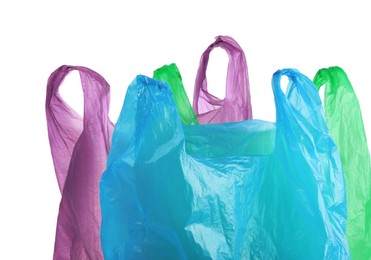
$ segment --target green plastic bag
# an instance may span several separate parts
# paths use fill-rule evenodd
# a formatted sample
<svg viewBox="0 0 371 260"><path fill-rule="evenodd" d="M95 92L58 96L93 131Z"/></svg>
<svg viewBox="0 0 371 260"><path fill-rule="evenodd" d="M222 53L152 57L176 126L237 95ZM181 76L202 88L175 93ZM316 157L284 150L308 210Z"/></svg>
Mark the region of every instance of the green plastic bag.
<svg viewBox="0 0 371 260"><path fill-rule="evenodd" d="M346 233L350 249L352 259L371 259L371 171L370 158L359 103L351 84L345 72L340 67L329 67L331 68L319 70L313 80L318 89L325 84L324 101L324 105L327 122L331 133L338 147L345 176L346 184L348 218L346 226Z"/></svg>
<svg viewBox="0 0 371 260"><path fill-rule="evenodd" d="M153 78L164 82L168 84L170 88L180 116L181 122L186 125L191 124L198 124L198 121L191 105L188 98L183 85L181 75L175 63L169 65L165 65L162 67L154 71Z"/></svg>

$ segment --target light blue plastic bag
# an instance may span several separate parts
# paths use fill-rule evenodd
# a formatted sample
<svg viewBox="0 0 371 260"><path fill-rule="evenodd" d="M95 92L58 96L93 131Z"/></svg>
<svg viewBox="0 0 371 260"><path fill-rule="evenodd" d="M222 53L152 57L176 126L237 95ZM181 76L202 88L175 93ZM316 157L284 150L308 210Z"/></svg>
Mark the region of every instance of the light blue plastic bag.
<svg viewBox="0 0 371 260"><path fill-rule="evenodd" d="M276 106L277 122L273 123L259 120L251 120L234 123L201 125L182 125L169 88L165 83L142 76L137 76L128 89L122 111L114 131L107 167L101 181L101 201L102 215L101 238L105 259L349 259L349 251L345 235L346 212L344 179L337 149L327 129L318 92L311 81L297 71L289 69L275 72L272 83ZM280 87L280 79L283 74L291 79L285 96Z"/></svg>

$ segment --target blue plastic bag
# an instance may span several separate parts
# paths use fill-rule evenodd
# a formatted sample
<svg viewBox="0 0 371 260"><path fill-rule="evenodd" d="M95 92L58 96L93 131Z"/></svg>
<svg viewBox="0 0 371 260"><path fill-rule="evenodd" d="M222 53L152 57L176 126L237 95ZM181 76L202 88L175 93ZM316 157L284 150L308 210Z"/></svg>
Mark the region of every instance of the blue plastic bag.
<svg viewBox="0 0 371 260"><path fill-rule="evenodd" d="M129 87L119 119L115 128L106 170L101 179L101 201L102 215L101 240L105 259L349 259L349 251L345 235L346 211L344 179L337 149L327 129L318 92L310 80L295 70L284 70L274 73L272 83L276 106L277 123L255 120L232 123L201 125L182 125L169 87L164 83L139 75ZM280 89L280 79L282 75L288 76L290 80L286 96Z"/></svg>

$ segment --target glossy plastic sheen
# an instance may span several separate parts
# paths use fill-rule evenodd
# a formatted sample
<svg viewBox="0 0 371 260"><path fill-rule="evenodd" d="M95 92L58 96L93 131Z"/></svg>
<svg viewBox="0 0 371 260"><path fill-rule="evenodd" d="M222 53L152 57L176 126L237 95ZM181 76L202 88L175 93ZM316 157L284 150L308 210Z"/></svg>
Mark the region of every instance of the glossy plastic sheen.
<svg viewBox="0 0 371 260"><path fill-rule="evenodd" d="M49 138L54 165L59 186L62 196L58 216L54 254L54 259L103 259L100 238L100 232L101 214L99 196L99 182L105 167L108 154L113 126L108 119L109 99L109 85L99 74L87 68L74 66L62 66L50 75L47 87L46 112ZM80 74L84 97L84 115L83 119L69 106L63 100L57 91L68 73L73 70L78 70Z"/></svg>
<svg viewBox="0 0 371 260"><path fill-rule="evenodd" d="M165 65L158 69L154 71L153 78L167 83L169 86L173 95L173 98L176 104L181 120L183 124L198 124L198 121L189 100L184 88L182 81L181 75L175 63L169 65Z"/></svg>
<svg viewBox="0 0 371 260"><path fill-rule="evenodd" d="M121 113L113 135L112 147L108 160L107 168L101 179L101 195L102 217L101 238L105 259L349 259L349 252L345 234L346 212L345 185L338 152L327 128L319 95L312 82L296 70L284 70L275 72L272 83L276 105L277 123L258 120L249 120L227 124L183 125L169 88L165 83L139 75L129 86ZM290 80L287 97L282 91L279 84L282 75L287 75Z"/></svg>
<svg viewBox="0 0 371 260"><path fill-rule="evenodd" d="M244 52L235 40L228 36L218 36L213 44L210 45L201 56L200 62L195 82L193 105L193 107L200 124L234 122L246 120L252 118L252 113L250 91L247 64ZM217 47L221 47L228 53L229 60L226 83L226 93L224 99L219 99L208 92L207 85L206 70L209 59L210 52Z"/></svg>
<svg viewBox="0 0 371 260"><path fill-rule="evenodd" d="M324 101L324 105L327 122L331 133L339 149L342 165L344 171L346 183L348 218L346 232L352 258L358 260L371 259L371 169L369 152L360 108L358 100L351 84L345 72L340 67L329 67L331 68L319 70L314 78L314 82L318 89L325 84Z"/></svg>

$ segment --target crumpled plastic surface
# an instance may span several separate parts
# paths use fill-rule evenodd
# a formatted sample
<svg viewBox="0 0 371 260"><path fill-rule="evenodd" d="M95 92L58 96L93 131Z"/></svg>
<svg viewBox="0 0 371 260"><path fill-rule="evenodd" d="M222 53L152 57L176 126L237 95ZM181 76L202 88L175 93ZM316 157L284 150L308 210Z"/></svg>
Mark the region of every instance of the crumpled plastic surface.
<svg viewBox="0 0 371 260"><path fill-rule="evenodd" d="M210 45L204 52L201 57L199 66L196 77L194 91L193 107L200 124L234 122L246 120L252 118L252 112L249 82L247 64L244 52L238 44L232 37L226 36L217 36L215 42ZM219 99L208 92L207 85L206 70L210 53L215 47L221 47L227 52L229 59L226 83L226 93L224 99Z"/></svg>
<svg viewBox="0 0 371 260"><path fill-rule="evenodd" d="M370 159L360 106L358 100L351 84L345 72L340 67L331 67L327 69L322 69L318 71L314 79L314 83L318 89L325 84L324 101L324 108L329 129L338 147L344 172L346 183L347 201L348 217L346 229L346 233L350 249L352 259L371 259L371 168Z"/></svg>
<svg viewBox="0 0 371 260"><path fill-rule="evenodd" d="M106 165L113 127L108 118L109 102L109 85L99 74L87 68L75 66L62 66L50 75L47 86L46 111L49 138L54 165L59 186L62 196L58 217L54 253L54 259L103 259L100 238L101 213L99 197L99 182ZM84 96L84 115L83 119L67 104L63 100L57 91L68 73L73 70L79 70Z"/></svg>
<svg viewBox="0 0 371 260"><path fill-rule="evenodd" d="M167 83L170 88L179 113L179 115L183 124L199 124L195 114L187 95L183 85L181 75L175 63L169 65L165 65L160 68L156 69L153 74L153 78Z"/></svg>
<svg viewBox="0 0 371 260"><path fill-rule="evenodd" d="M167 84L140 75L129 85L123 107L113 134L112 145L107 164L107 168L101 179L101 201L102 215L101 240L105 259L349 259L349 251L345 235L346 214L345 185L338 151L326 126L322 105L317 90L310 80L295 70L285 69L274 74L272 84L276 105L277 123L258 120L250 120L226 124L182 125L174 100ZM282 75L288 76L290 80L286 96L280 89L280 79Z"/></svg>

